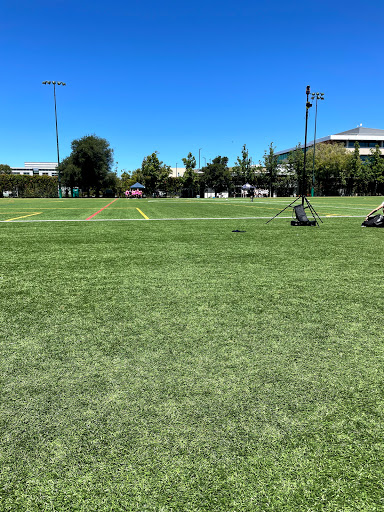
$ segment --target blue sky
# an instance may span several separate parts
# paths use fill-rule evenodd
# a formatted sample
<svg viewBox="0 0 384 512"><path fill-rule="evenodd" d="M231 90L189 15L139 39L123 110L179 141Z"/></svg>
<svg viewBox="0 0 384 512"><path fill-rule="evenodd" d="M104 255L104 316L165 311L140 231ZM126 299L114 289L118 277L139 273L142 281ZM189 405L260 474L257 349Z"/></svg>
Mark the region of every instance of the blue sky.
<svg viewBox="0 0 384 512"><path fill-rule="evenodd" d="M384 5L378 7L351 0L327 1L311 5L306 1L282 2L198 0L184 3L171 0L100 1L44 0L29 1L3 0L0 9L0 60L2 72L0 83L0 163L23 167L25 161L57 161L53 93L53 87L41 85L44 80L64 81L68 86L57 88L60 158L70 155L72 140L90 134L106 138L113 149L119 171L137 169L146 155L158 150L160 159L170 166L182 166L182 159L190 150L197 158L201 147L201 165L218 155L227 156L232 166L245 143L254 162L259 162L271 141L278 151L304 142L306 85L325 94L325 100L318 105L317 137L350 129L358 125L384 129L384 122L381 92L384 85L384 71L382 66ZM309 119L308 140L313 139L314 113L312 108Z"/></svg>

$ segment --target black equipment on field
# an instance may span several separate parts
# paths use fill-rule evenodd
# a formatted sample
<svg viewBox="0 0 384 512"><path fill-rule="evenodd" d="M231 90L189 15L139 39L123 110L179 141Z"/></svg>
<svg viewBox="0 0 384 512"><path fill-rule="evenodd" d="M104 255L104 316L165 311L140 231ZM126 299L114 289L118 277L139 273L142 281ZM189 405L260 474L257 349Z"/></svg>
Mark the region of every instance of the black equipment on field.
<svg viewBox="0 0 384 512"><path fill-rule="evenodd" d="M292 220L291 223L292 226L316 226L316 220L312 221L309 220L305 212L303 205L298 205L293 208L294 211L296 216L296 220Z"/></svg>
<svg viewBox="0 0 384 512"><path fill-rule="evenodd" d="M296 220L292 220L291 223L292 226L319 226L317 219L323 222L308 200L305 196L299 196L292 202L283 209L273 217L266 222L268 223L289 208L292 207L293 211L296 216ZM314 220L309 220L305 211L306 208L308 208L312 215ZM295 203L301 199L301 204L294 206Z"/></svg>
<svg viewBox="0 0 384 512"><path fill-rule="evenodd" d="M361 227L374 227L383 228L384 226L384 216L382 215L376 215L370 217L362 223Z"/></svg>

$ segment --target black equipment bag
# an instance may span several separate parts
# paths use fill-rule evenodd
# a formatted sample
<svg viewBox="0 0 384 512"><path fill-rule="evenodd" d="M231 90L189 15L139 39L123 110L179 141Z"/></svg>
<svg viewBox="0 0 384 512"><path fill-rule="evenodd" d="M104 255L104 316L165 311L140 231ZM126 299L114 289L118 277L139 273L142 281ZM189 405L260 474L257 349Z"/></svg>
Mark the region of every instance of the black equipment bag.
<svg viewBox="0 0 384 512"><path fill-rule="evenodd" d="M369 218L363 222L361 226L364 227L384 227L384 216L382 215L376 215L374 216Z"/></svg>
<svg viewBox="0 0 384 512"><path fill-rule="evenodd" d="M298 205L293 208L296 216L296 220L291 221L291 225L294 226L316 226L316 221L310 221L307 216L304 209L303 205Z"/></svg>

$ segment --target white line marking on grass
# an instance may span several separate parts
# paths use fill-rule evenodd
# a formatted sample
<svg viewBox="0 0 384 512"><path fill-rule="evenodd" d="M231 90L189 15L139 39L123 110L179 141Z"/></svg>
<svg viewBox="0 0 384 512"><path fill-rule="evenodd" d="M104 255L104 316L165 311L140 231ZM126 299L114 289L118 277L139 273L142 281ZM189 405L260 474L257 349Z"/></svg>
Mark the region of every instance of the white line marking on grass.
<svg viewBox="0 0 384 512"><path fill-rule="evenodd" d="M95 219L91 222L149 222L156 221L154 222L169 221L202 221L223 220L227 221L238 220L272 220L269 216L264 217L259 216L255 217L224 217L180 218L155 218L147 219L143 218L135 219ZM87 222L87 219L35 219L31 220L16 220L11 223L23 222L25 223L62 222ZM361 215L338 215L336 216L325 216L329 219L350 218L366 218ZM292 216L279 216L273 219L274 220L285 219L292 219ZM1 224L9 221L0 221Z"/></svg>

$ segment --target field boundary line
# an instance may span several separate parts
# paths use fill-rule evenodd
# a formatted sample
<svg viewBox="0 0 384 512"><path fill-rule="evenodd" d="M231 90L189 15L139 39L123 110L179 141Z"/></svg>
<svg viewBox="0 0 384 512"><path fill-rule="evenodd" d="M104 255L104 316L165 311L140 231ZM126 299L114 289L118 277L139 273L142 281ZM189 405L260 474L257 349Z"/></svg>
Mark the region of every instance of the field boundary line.
<svg viewBox="0 0 384 512"><path fill-rule="evenodd" d="M115 199L107 205L87 218L86 221L90 220L101 212L107 208L116 201L117 201L118 198Z"/></svg>
<svg viewBox="0 0 384 512"><path fill-rule="evenodd" d="M138 208L135 209L145 218L143 219L150 220L139 208Z"/></svg>
<svg viewBox="0 0 384 512"><path fill-rule="evenodd" d="M126 219L122 218L118 219L95 219L94 222L143 222L148 221L152 222L171 221L204 221L221 220L230 221L234 220L238 221L245 220L268 220L272 217L268 216L261 217L259 216L253 216L251 217L205 217L197 218L199 217L191 218L157 218L147 219L143 218L135 219ZM16 220L12 223L33 223L56 222L87 222L87 219L32 219L30 220ZM331 215L325 217L328 219L353 218L360 218L358 219L366 218L362 215L355 215L335 216ZM292 216L280 216L274 220L284 219L292 219ZM0 220L0 223L4 223L9 221Z"/></svg>
<svg viewBox="0 0 384 512"><path fill-rule="evenodd" d="M38 215L43 213L41 212L33 212L35 213L26 214L28 215L20 216L15 218L7 219L1 222L8 222L33 216Z"/></svg>

